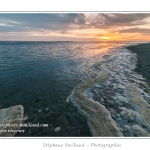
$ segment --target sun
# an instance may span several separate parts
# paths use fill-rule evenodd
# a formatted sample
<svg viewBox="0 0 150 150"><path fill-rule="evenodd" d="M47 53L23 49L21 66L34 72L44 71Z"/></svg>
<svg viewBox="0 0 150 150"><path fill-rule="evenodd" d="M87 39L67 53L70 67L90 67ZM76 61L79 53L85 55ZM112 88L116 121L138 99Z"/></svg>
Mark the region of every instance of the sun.
<svg viewBox="0 0 150 150"><path fill-rule="evenodd" d="M110 38L107 36L103 36L102 39L104 41L108 40Z"/></svg>

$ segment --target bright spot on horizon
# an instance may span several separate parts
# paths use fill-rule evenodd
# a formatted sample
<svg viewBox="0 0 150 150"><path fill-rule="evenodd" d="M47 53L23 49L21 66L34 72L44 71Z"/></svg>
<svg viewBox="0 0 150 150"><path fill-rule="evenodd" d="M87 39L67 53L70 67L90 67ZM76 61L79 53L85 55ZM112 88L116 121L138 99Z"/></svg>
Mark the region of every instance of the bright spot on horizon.
<svg viewBox="0 0 150 150"><path fill-rule="evenodd" d="M105 41L111 39L107 36L105 36L101 37L102 40Z"/></svg>

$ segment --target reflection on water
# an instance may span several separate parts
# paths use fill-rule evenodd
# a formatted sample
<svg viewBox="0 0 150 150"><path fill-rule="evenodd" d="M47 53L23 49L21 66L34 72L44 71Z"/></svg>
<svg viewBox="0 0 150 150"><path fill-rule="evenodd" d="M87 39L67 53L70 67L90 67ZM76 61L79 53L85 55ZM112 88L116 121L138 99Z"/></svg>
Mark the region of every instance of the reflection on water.
<svg viewBox="0 0 150 150"><path fill-rule="evenodd" d="M35 63L41 63L46 61L49 62L52 60L55 60L70 57L78 58L83 59L91 59L91 57L100 56L96 59L100 59L102 55L108 51L110 47L111 48L116 46L116 44L112 43L81 43L61 42L0 42L0 70L4 70L17 68L24 67L31 65Z"/></svg>
<svg viewBox="0 0 150 150"><path fill-rule="evenodd" d="M80 119L79 115L70 104L66 104L65 101L68 96L74 87L80 83L95 77L100 73L91 66L94 64L102 60L102 56L105 55L119 46L124 45L119 43L86 43L64 42L0 42L0 109L5 108L20 104L24 106L25 112L25 116L28 116L28 122L37 123L45 123L52 124L48 132L47 129L34 130L26 129L26 133L24 135L28 136L32 135L33 136L37 135L44 136L58 136L53 133L54 128L62 124L66 124L61 131L59 136L70 136L68 135L76 136L80 136L89 135L87 131L84 131L85 125L81 127L80 123L83 121L72 119L76 121L69 121L71 117ZM72 113L71 116L68 112ZM81 129L77 129L78 126ZM54 118L52 120L49 118ZM58 121L62 121L61 123ZM65 118L67 119L60 119Z"/></svg>

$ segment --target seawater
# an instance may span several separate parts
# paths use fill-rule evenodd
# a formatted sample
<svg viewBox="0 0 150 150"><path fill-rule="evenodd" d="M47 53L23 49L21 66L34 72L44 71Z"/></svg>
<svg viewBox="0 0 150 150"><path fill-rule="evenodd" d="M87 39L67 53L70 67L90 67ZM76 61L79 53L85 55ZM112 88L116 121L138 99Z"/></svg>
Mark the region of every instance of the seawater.
<svg viewBox="0 0 150 150"><path fill-rule="evenodd" d="M62 93L65 89L69 89L68 93L79 83L94 78L98 75L98 71L93 68L92 65L102 60L102 56L108 53L110 49L114 48L123 44L109 43L92 43L58 42L0 42L0 99L4 101L7 99L11 100L15 99L15 103L9 103L5 104L5 102L1 103L0 108L4 107L8 107L15 104L20 102L26 99L30 100L40 96L40 97L44 96L42 91L57 91L59 88L59 95L62 95ZM52 99L55 97L49 95Z"/></svg>
<svg viewBox="0 0 150 150"><path fill-rule="evenodd" d="M42 121L44 122L44 115L46 114L45 109L50 107L50 105L55 106L66 101L66 99L73 89L76 86L80 83L91 80L99 75L100 71L95 69L93 65L103 60L103 56L112 55L117 51L118 54L120 47L131 44L133 43L95 43L90 42L86 43L78 42L0 42L0 109L10 107L16 105L23 105L25 110L25 116L35 118L37 122ZM42 101L47 102L43 105L40 103L36 104L34 100ZM42 114L38 119L39 113L41 109ZM62 111L57 108L57 111ZM30 136L30 133L26 134ZM45 133L42 134L45 135Z"/></svg>

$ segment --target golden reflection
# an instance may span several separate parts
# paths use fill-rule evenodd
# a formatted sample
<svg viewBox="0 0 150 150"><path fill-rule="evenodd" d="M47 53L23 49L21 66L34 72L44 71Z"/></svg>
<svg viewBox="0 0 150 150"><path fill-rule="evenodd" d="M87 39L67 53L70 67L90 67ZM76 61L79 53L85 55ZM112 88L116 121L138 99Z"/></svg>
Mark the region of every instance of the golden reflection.
<svg viewBox="0 0 150 150"><path fill-rule="evenodd" d="M114 44L107 42L102 43L104 42L99 42L101 43L95 43L90 45L89 44L87 48L85 44L85 49L87 49L79 52L81 52L80 55L76 55L76 57L84 58L99 57L99 60L101 60L101 56L106 55L110 49L114 48Z"/></svg>

